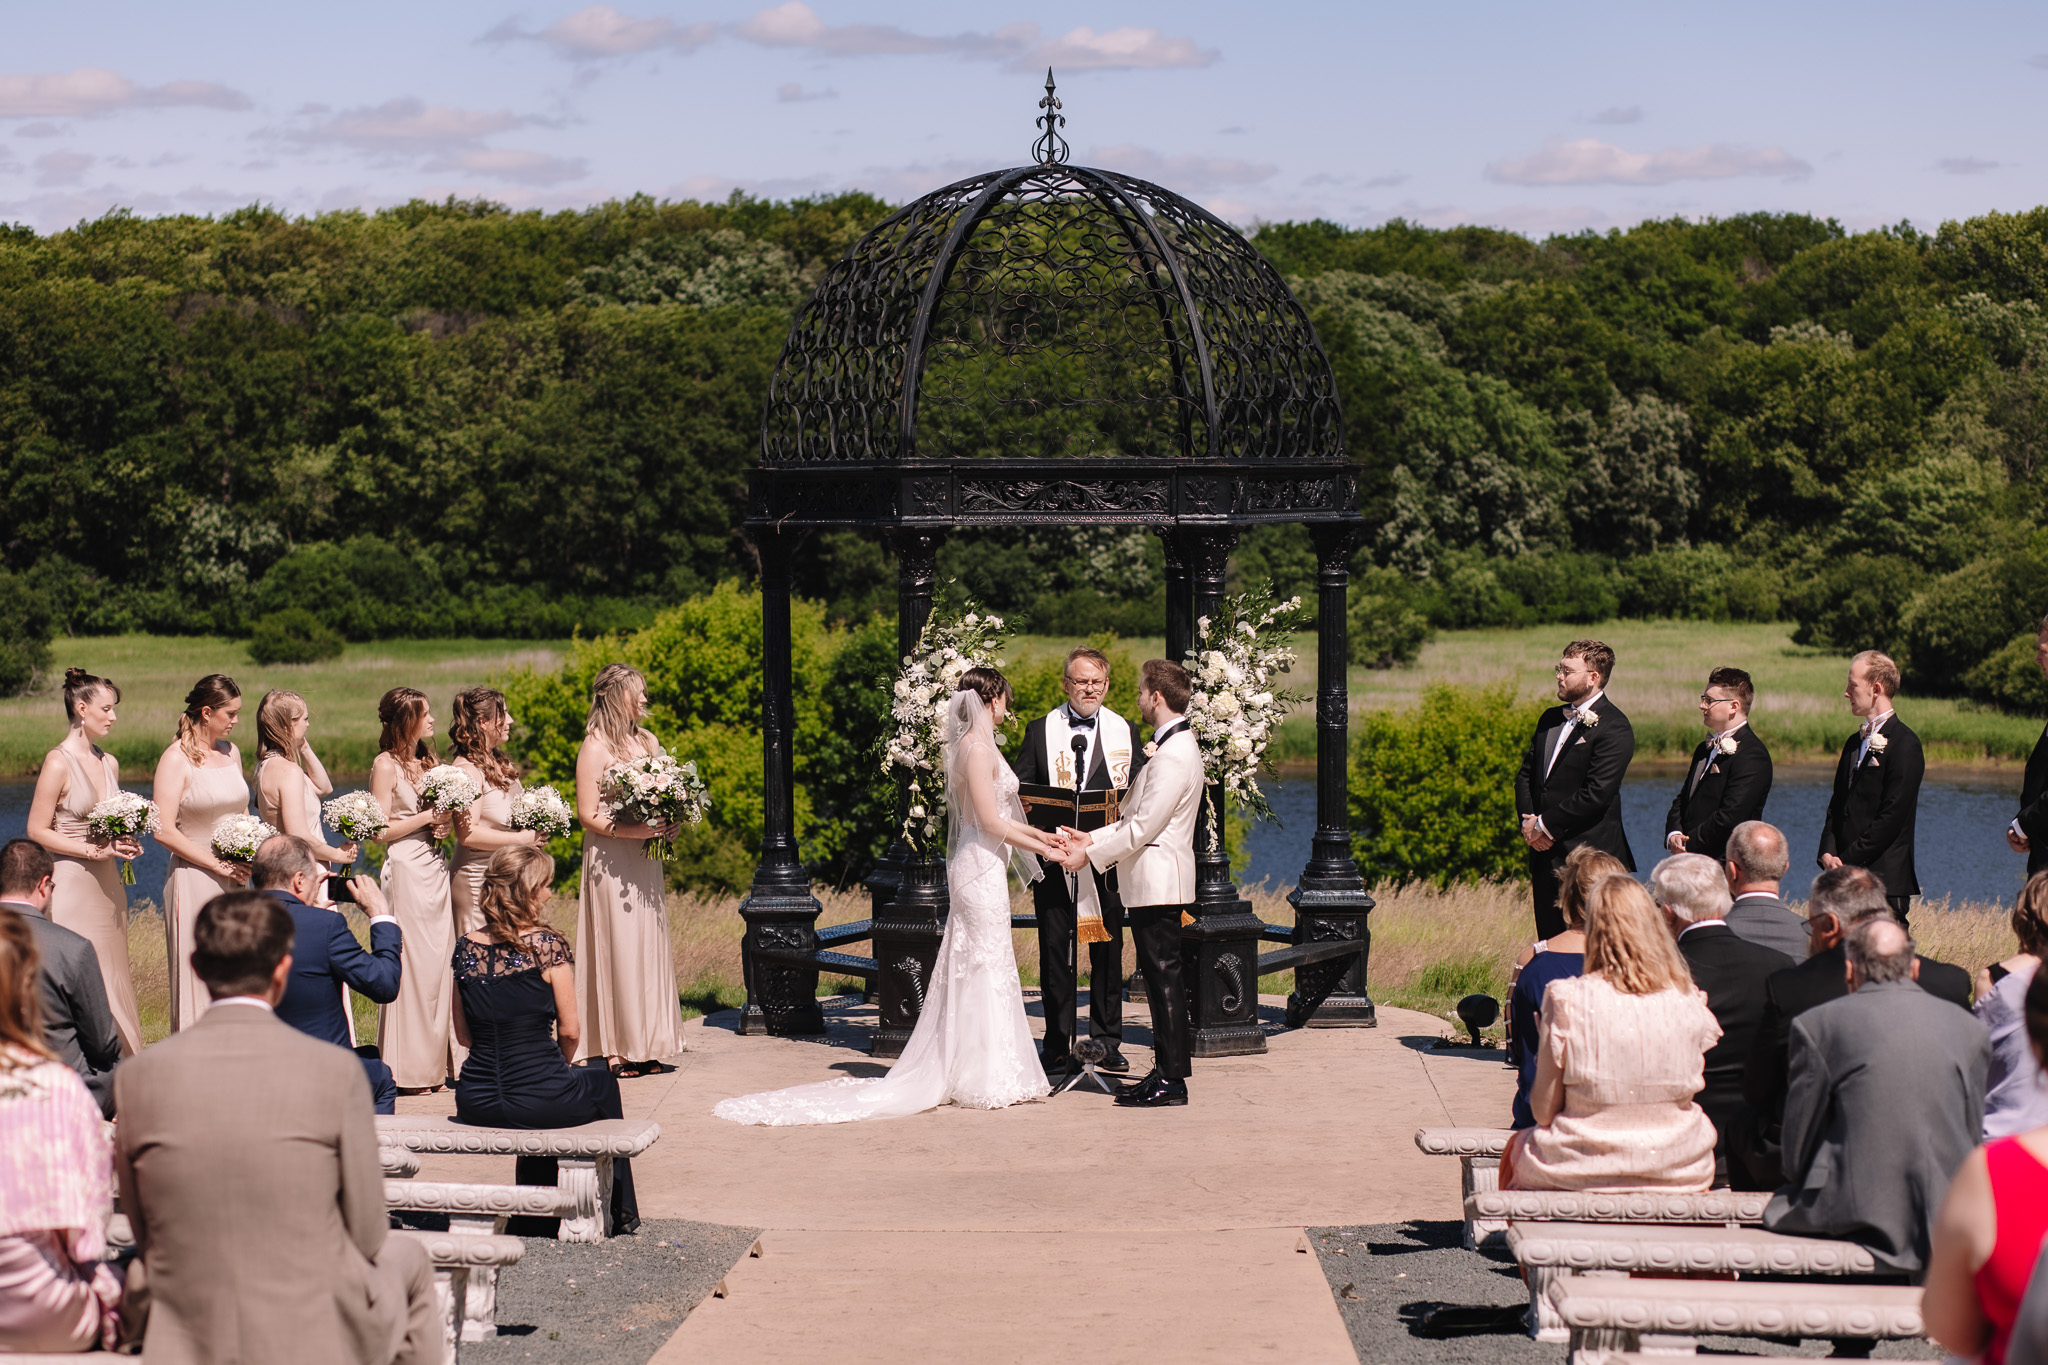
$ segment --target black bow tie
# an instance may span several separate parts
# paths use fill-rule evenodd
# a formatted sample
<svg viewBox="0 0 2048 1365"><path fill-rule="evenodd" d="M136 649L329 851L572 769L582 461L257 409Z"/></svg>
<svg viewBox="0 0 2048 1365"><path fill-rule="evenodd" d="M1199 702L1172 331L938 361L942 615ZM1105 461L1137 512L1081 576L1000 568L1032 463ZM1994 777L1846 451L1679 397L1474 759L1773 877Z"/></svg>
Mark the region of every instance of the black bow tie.
<svg viewBox="0 0 2048 1365"><path fill-rule="evenodd" d="M1095 727L1097 718L1093 715L1082 717L1069 711L1069 722L1070 729L1086 729L1091 730Z"/></svg>

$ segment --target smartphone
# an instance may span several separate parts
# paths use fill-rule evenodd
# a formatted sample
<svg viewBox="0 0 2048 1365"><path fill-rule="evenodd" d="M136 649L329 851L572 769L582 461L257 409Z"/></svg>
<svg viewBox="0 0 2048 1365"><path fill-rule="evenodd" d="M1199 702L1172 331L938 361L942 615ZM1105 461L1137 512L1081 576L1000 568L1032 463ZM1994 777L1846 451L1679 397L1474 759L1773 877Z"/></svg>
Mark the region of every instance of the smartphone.
<svg viewBox="0 0 2048 1365"><path fill-rule="evenodd" d="M349 885L350 878L345 875L329 875L326 880L328 898L335 903L356 903L356 897Z"/></svg>

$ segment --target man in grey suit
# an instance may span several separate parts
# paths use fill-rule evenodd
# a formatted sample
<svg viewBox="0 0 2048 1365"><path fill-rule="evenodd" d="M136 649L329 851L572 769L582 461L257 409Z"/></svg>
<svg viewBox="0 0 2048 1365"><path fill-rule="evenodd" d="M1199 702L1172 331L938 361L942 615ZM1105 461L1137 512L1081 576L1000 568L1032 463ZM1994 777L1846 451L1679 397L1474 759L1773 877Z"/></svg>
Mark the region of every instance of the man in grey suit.
<svg viewBox="0 0 2048 1365"><path fill-rule="evenodd" d="M1808 957L1808 923L1785 904L1779 891L1790 864L1788 845L1781 831L1759 819L1738 824L1729 837L1723 865L1734 902L1726 917L1727 926L1739 937L1788 955L1796 963Z"/></svg>
<svg viewBox="0 0 2048 1365"><path fill-rule="evenodd" d="M1880 1267L1920 1277L1927 1265L1933 1222L1951 1178L1981 1137L1990 1046L1985 1027L1973 1016L1915 985L1915 948L1906 930L1886 914L1855 924L1845 938L1849 994L1807 1010L1791 1021L1791 1076L1783 1123L1784 1164L1788 1179L1767 1205L1763 1224L1775 1232L1852 1240L1869 1247Z"/></svg>
<svg viewBox="0 0 2048 1365"><path fill-rule="evenodd" d="M295 928L291 913L265 892L242 891L216 897L201 908L192 933L192 962L213 1003L195 1024L125 1063L117 1073L116 1176L139 1252L128 1283L149 1296L145 1358L177 1365L225 1361L289 1361L297 1365L420 1365L445 1358L431 1264L417 1242L388 1236L388 1218L367 1080L355 1054L292 1029L272 1014L288 985Z"/></svg>
<svg viewBox="0 0 2048 1365"><path fill-rule="evenodd" d="M50 853L28 839L15 839L0 850L0 910L22 915L36 942L41 961L40 978L45 1041L58 1059L80 1075L106 1119L116 1115L111 1073L120 1057L120 1040L107 999L96 951L88 939L49 920L46 909L53 889L54 864Z"/></svg>

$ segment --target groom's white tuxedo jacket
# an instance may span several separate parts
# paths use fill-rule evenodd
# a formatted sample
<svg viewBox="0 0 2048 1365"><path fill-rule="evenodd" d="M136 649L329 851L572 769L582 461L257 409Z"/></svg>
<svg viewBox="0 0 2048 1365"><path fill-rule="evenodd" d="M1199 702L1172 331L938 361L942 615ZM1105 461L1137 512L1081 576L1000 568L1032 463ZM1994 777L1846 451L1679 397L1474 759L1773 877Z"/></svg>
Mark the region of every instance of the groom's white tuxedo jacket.
<svg viewBox="0 0 2048 1365"><path fill-rule="evenodd" d="M1099 871L1116 870L1122 901L1127 908L1186 905L1195 899L1194 837L1204 785L1199 746L1191 730L1183 726L1167 738L1139 771L1118 820L1093 833L1088 852L1091 863Z"/></svg>

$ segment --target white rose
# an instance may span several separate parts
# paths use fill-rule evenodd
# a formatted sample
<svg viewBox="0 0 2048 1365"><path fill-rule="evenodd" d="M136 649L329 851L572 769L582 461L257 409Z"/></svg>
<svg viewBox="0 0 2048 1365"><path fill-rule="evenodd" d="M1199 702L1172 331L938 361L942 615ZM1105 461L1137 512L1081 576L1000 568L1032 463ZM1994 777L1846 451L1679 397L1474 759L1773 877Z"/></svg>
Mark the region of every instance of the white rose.
<svg viewBox="0 0 2048 1365"><path fill-rule="evenodd" d="M959 657L958 652L955 648L949 645L944 648L940 656L946 660L953 660Z"/></svg>
<svg viewBox="0 0 2048 1365"><path fill-rule="evenodd" d="M1273 706L1274 699L1273 694L1269 691L1262 691L1252 696L1251 701L1254 706L1263 708Z"/></svg>
<svg viewBox="0 0 2048 1365"><path fill-rule="evenodd" d="M1225 672L1227 679L1232 686L1241 685L1245 680L1245 673L1241 667L1234 664L1226 664Z"/></svg>
<svg viewBox="0 0 2048 1365"><path fill-rule="evenodd" d="M907 679L899 678L894 685L894 694L898 697L909 697L911 688Z"/></svg>
<svg viewBox="0 0 2048 1365"><path fill-rule="evenodd" d="M1237 697L1232 693L1226 691L1218 694L1210 703L1210 710L1218 716L1226 718L1239 714L1241 709Z"/></svg>
<svg viewBox="0 0 2048 1365"><path fill-rule="evenodd" d="M970 627L977 625L980 620L978 614L970 613L962 618L962 625Z"/></svg>
<svg viewBox="0 0 2048 1365"><path fill-rule="evenodd" d="M1246 636L1256 636L1256 629L1251 623L1240 621L1238 625L1238 630Z"/></svg>
<svg viewBox="0 0 2048 1365"><path fill-rule="evenodd" d="M1005 626L1002 617L991 615L986 618L986 625L992 630L1001 630Z"/></svg>
<svg viewBox="0 0 2048 1365"><path fill-rule="evenodd" d="M920 805L914 805L909 808L908 814L911 819L920 819L924 818L926 811L924 807Z"/></svg>

